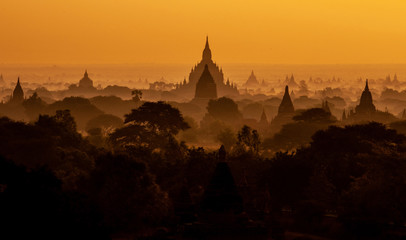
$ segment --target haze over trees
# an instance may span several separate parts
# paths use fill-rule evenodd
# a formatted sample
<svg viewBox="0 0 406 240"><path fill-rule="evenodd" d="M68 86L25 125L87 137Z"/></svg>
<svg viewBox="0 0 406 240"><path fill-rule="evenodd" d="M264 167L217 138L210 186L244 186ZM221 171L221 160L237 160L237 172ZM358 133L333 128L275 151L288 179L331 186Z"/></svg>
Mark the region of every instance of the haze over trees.
<svg viewBox="0 0 406 240"><path fill-rule="evenodd" d="M406 198L405 182L406 111L403 105L403 92L389 88L403 86L396 76L380 80L356 80L355 87L334 76L329 79L316 77L305 80L293 74L289 74L275 83L260 79L252 71L245 89L239 89L238 84L226 78L221 67L214 62L207 38L201 61L191 69L188 79L175 83L142 81L150 89L119 86L98 87L86 71L78 84L70 84L68 89L50 90L39 87L23 92L26 85L18 79L14 91L5 87L6 99L0 105L0 180L1 224L7 228L0 235L14 232L16 238L49 238L56 233L60 238L153 239L287 239L298 238L321 239L401 239L405 237L406 209L403 204ZM388 87L379 94L382 86Z"/></svg>

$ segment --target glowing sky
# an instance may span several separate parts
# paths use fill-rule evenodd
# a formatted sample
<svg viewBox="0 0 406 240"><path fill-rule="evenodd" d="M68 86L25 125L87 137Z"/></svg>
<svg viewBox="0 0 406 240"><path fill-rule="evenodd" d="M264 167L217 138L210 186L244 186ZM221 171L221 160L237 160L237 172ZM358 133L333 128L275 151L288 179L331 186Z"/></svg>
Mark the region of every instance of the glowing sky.
<svg viewBox="0 0 406 240"><path fill-rule="evenodd" d="M32 0L0 0L0 63L171 63L195 63L200 59L206 34L208 34L214 58L218 63L298 63L302 64L369 63L406 63L406 0L263 0L257 1L219 0Z"/></svg>

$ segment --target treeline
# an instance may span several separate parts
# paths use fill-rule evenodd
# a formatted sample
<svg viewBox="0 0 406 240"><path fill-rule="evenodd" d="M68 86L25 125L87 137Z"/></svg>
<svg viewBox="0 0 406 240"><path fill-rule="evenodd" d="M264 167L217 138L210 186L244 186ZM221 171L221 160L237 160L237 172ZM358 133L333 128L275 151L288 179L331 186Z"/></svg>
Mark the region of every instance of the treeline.
<svg viewBox="0 0 406 240"><path fill-rule="evenodd" d="M147 103L125 115L125 124L106 135L99 135L99 146L91 144L96 135L84 137L78 133L75 121L68 110L58 110L54 116L42 115L33 123L16 122L6 118L0 118L0 193L1 223L5 230L2 234L13 234L17 238L24 235L37 236L45 238L110 238L114 237L133 238L151 237L162 238L176 236L182 223L197 221L207 207L202 205L218 162L226 162L234 180L227 186L237 190L243 202L242 211L255 221L260 221L272 234L280 230L305 232L335 238L346 238L350 236L382 238L390 234L390 228L403 226L406 216L406 209L402 204L406 198L406 137L378 123L341 127L333 126L314 134L310 144L289 153L278 152L272 159L264 157L262 143L257 131L245 126L234 136L235 142L227 150L213 151L189 147L175 136L190 127L178 110L163 102ZM325 215L334 215L335 224L326 224ZM290 221L284 221L287 211ZM305 114L297 120L305 121Z"/></svg>

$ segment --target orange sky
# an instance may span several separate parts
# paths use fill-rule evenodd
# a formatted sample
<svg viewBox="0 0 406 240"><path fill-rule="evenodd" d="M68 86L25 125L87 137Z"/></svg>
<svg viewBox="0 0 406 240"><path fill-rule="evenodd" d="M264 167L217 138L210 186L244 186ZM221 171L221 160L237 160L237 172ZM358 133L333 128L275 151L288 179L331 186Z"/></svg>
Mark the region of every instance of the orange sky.
<svg viewBox="0 0 406 240"><path fill-rule="evenodd" d="M220 63L325 64L370 63L406 63L406 0L261 0L255 1L223 0L56 0L0 0L0 63L153 63L195 63L200 59L206 34L208 33L214 59Z"/></svg>

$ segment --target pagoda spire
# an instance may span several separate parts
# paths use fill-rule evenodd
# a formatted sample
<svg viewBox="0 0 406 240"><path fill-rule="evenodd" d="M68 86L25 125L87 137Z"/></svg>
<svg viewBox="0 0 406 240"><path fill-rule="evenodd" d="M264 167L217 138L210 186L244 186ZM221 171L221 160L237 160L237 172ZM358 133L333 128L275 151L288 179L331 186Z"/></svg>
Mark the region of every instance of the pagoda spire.
<svg viewBox="0 0 406 240"><path fill-rule="evenodd" d="M207 35L206 38L206 42L202 57L204 62L204 60L209 61L213 60L212 59L212 56L211 51L209 46L208 37Z"/></svg>
<svg viewBox="0 0 406 240"><path fill-rule="evenodd" d="M21 103L24 99L24 93L20 83L20 77L18 77L17 83L12 95L11 99L13 102L17 102Z"/></svg>
<svg viewBox="0 0 406 240"><path fill-rule="evenodd" d="M372 95L369 89L368 82L368 80L366 80L366 83L365 88L361 95L360 102L358 106L356 106L356 112L359 113L372 113L376 111L376 109L373 103Z"/></svg>
<svg viewBox="0 0 406 240"><path fill-rule="evenodd" d="M289 88L287 84L285 87L285 92L282 100L280 105L278 109L278 114L289 113L293 113L294 111L294 107L291 99L289 93Z"/></svg>

